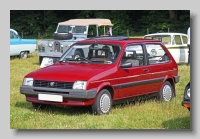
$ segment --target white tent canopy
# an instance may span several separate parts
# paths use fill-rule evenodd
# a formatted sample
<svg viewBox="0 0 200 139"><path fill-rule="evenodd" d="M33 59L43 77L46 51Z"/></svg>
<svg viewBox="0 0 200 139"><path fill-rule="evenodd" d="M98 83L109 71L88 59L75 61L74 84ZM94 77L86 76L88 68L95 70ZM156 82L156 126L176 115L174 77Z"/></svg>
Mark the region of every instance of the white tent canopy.
<svg viewBox="0 0 200 139"><path fill-rule="evenodd" d="M109 19L72 19L70 20L62 22L57 23L60 25L68 25L83 26L91 25L104 26L113 26L113 25Z"/></svg>

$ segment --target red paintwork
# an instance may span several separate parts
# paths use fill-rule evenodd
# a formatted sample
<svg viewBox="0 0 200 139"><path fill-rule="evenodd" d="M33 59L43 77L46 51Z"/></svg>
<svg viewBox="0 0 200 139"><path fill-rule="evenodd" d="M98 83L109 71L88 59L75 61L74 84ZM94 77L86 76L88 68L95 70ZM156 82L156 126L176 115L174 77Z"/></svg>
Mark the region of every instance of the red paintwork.
<svg viewBox="0 0 200 139"><path fill-rule="evenodd" d="M55 105L59 105L74 106L86 106L90 105L94 103L94 100L89 100L77 99L78 100L74 99L67 100L69 99L63 99L63 102L51 102L38 100L37 96L34 96L26 95L26 101L38 103L49 104Z"/></svg>
<svg viewBox="0 0 200 139"><path fill-rule="evenodd" d="M136 86L128 88L124 88L114 89L114 85L123 84L130 82L136 82L144 80L148 80L161 77L165 78L165 80L169 79L173 80L173 76L178 76L178 67L170 53L169 55L172 62L162 64L150 65L146 65L133 68L126 70L120 68L120 60L123 54L125 47L129 44L135 44L139 43L140 44L146 42L146 43L150 42L157 43L163 45L162 43L156 40L151 40L138 38L136 39L132 39L120 41L106 40L98 40L98 42L109 44L114 44L121 45L122 48L119 56L117 61L113 64L94 64L86 63L82 64L72 63L57 63L51 66L44 68L38 70L28 74L24 77L31 77L37 80L45 80L67 82L73 82L77 80L82 80L89 81L86 88L87 90L97 88L98 92L106 86L110 87L113 91L113 100L116 100L149 93L158 92L162 86L163 82L156 83L145 85ZM67 105L72 106L81 106L92 105L95 99L88 100L70 99L65 99L63 103L47 102L38 101L37 96L30 96L26 95L26 101L51 104ZM76 43L83 43L94 42L94 40L84 40ZM143 68L148 68L148 71L144 71ZM169 53L166 47L163 48Z"/></svg>

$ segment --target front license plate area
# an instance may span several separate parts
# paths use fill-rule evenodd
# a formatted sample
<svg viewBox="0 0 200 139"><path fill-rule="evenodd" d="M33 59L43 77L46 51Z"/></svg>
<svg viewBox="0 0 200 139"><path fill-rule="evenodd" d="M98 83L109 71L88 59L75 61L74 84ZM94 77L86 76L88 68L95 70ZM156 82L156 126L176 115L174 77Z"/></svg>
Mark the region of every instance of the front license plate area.
<svg viewBox="0 0 200 139"><path fill-rule="evenodd" d="M38 98L39 100L48 101L59 102L63 102L63 96L59 95L55 95L45 94L38 94Z"/></svg>

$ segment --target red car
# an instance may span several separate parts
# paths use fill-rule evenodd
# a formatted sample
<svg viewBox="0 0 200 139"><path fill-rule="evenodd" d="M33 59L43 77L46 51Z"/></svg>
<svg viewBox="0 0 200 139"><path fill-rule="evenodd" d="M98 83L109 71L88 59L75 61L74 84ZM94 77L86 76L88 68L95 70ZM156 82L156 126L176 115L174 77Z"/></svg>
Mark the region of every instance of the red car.
<svg viewBox="0 0 200 139"><path fill-rule="evenodd" d="M122 37L110 37L96 38L80 41L74 44L63 54L59 60L52 65L37 70L30 73L25 76L21 87L20 88L20 93L26 95L26 101L31 102L35 108L40 107L47 104L73 106L91 106L92 112L95 114L108 114L115 103L118 102L126 101L137 96L147 95L156 95L159 100L169 102L175 95L175 84L179 82L178 67L172 56L164 45L160 41L147 39Z"/></svg>

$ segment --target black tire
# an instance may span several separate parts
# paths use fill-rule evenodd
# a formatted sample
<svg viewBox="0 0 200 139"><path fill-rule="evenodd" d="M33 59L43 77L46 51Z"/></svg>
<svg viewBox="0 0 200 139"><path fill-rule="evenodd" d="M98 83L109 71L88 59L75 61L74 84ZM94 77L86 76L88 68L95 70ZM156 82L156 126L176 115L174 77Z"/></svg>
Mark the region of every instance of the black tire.
<svg viewBox="0 0 200 139"><path fill-rule="evenodd" d="M24 51L20 52L19 58L22 59L26 59L28 56L28 52L27 51Z"/></svg>
<svg viewBox="0 0 200 139"><path fill-rule="evenodd" d="M37 110L42 109L48 108L47 107L47 105L45 104L33 103L32 101L32 104L33 108Z"/></svg>
<svg viewBox="0 0 200 139"><path fill-rule="evenodd" d="M58 40L68 40L73 38L73 34L71 33L54 33L53 35L53 39Z"/></svg>
<svg viewBox="0 0 200 139"><path fill-rule="evenodd" d="M168 81L164 82L164 83L161 88L158 94L158 99L159 101L163 101L167 102L171 101L175 94L175 90L174 89L170 83L171 82Z"/></svg>
<svg viewBox="0 0 200 139"><path fill-rule="evenodd" d="M184 92L184 94L187 93L188 90L190 90L190 81L186 86ZM187 109L190 111L190 108Z"/></svg>
<svg viewBox="0 0 200 139"><path fill-rule="evenodd" d="M112 107L112 101L110 93L107 89L104 89L100 91L95 100L95 101L92 106L92 111L94 115L96 115L109 114L110 111Z"/></svg>
<svg viewBox="0 0 200 139"><path fill-rule="evenodd" d="M41 65L43 58L42 56L39 56L39 64Z"/></svg>

